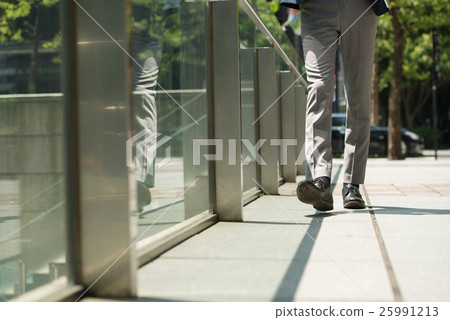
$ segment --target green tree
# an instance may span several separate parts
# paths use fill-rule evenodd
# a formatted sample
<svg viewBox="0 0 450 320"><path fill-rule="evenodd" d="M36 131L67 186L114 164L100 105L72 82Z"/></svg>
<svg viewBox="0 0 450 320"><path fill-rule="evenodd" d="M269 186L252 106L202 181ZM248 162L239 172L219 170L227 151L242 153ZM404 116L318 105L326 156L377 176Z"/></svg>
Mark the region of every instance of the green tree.
<svg viewBox="0 0 450 320"><path fill-rule="evenodd" d="M31 42L30 69L28 79L28 92L32 93L36 92L36 80L38 53L40 47L41 33L41 15L43 11L49 9L59 2L59 0L2 0L0 3L0 43L21 43L27 41ZM55 37L56 41L59 38Z"/></svg>
<svg viewBox="0 0 450 320"><path fill-rule="evenodd" d="M401 141L402 111L409 127L413 126L417 115L427 103L431 94L432 60L432 30L435 26L442 30L441 53L441 73L445 75L440 84L449 83L448 73L450 66L448 59L448 32L450 24L448 18L450 11L447 0L392 0L390 14L380 17L377 44L377 59L374 63L380 65L373 68L380 71L374 74L374 89L379 83L379 90L389 89L388 124L389 131L388 159L402 159L400 145Z"/></svg>

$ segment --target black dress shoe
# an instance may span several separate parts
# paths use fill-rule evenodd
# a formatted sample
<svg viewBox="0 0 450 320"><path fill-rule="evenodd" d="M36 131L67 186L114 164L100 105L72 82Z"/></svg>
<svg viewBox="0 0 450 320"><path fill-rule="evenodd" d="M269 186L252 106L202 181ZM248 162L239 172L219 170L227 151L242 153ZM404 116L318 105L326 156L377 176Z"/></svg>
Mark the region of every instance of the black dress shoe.
<svg viewBox="0 0 450 320"><path fill-rule="evenodd" d="M330 185L330 179L327 177L320 177L310 181L306 180L300 181L297 187L297 196L299 200L303 202L308 204L312 204L316 210L324 211L328 211L333 209L333 199L331 190Z"/></svg>
<svg viewBox="0 0 450 320"><path fill-rule="evenodd" d="M359 191L359 186L348 183L344 183L343 190L342 188L343 202L344 208L353 209L362 209L366 207L365 203Z"/></svg>

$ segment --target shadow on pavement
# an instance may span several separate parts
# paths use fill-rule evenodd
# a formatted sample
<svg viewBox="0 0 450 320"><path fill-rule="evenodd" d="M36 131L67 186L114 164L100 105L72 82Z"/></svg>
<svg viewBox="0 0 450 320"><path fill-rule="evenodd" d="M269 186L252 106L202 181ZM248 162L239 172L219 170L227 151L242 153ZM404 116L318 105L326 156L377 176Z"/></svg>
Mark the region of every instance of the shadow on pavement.
<svg viewBox="0 0 450 320"><path fill-rule="evenodd" d="M295 294L304 273L307 263L309 259L322 225L323 219L336 215L338 212L328 212L316 211L316 213L312 215L306 215L306 217L311 217L312 219L306 232L294 256L292 261L285 274L274 296L273 301L280 302L290 302L294 300ZM342 167L340 165L331 184L332 192L333 192Z"/></svg>
<svg viewBox="0 0 450 320"><path fill-rule="evenodd" d="M435 215L450 214L450 209L434 209L414 208L406 207L384 206L372 206L373 209L375 214L385 214L396 215L394 214L403 215Z"/></svg>
<svg viewBox="0 0 450 320"><path fill-rule="evenodd" d="M292 261L281 282L273 299L273 301L280 302L290 302L294 300L295 293L297 289L305 270L306 265L309 259L317 237L322 225L323 220L327 215L313 215L313 218L294 256Z"/></svg>

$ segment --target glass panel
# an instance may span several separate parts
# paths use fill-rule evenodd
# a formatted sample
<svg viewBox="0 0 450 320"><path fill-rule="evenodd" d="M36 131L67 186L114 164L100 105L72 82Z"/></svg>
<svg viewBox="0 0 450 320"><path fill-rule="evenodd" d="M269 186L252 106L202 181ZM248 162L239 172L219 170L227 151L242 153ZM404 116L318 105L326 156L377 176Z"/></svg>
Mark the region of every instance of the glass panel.
<svg viewBox="0 0 450 320"><path fill-rule="evenodd" d="M244 198L253 194L259 190L259 185L254 181L258 181L258 169L256 161L249 151L249 146L256 146L258 122L254 123L256 119L255 65L255 48L259 46L269 46L269 43L241 8L239 8L239 15L240 26L239 24L241 46L240 55L241 99L241 120L242 142L243 178L243 194Z"/></svg>
<svg viewBox="0 0 450 320"><path fill-rule="evenodd" d="M255 51L252 49L240 49L240 56L241 80L241 114L242 136L243 141L242 146L243 176L243 190L244 194L256 191L260 189L255 181L258 181L258 169L256 161L248 148L256 145L256 141L257 123L254 123L256 119L256 107L255 84Z"/></svg>
<svg viewBox="0 0 450 320"><path fill-rule="evenodd" d="M194 161L193 144L194 139L208 138L206 47L207 7L206 2L187 2L158 0L152 1L133 0L133 27L132 50L136 63L134 67L135 90L133 94L133 103L135 115L134 133L138 135L142 132L142 143L137 143L135 156L138 193L139 234L145 232L144 239L200 213L210 212L209 173L208 163L202 158L199 165Z"/></svg>
<svg viewBox="0 0 450 320"><path fill-rule="evenodd" d="M278 131L277 136L281 139L282 135L281 134L281 125L282 127L281 118L281 99L279 99L277 105L277 120L279 124L277 127ZM281 147L279 147L278 168L278 174L280 183L283 179L281 161ZM276 91L277 93L281 94L280 86L281 88L279 73L280 69L278 65L276 69L277 73L276 86ZM279 57L277 53L276 56L277 61L279 61L278 57Z"/></svg>
<svg viewBox="0 0 450 320"><path fill-rule="evenodd" d="M30 1L10 2L10 7L0 9L0 20L2 24L0 31L0 301L6 301L66 275L65 176L63 153L63 107L60 83L61 57L60 50L61 38L58 18L59 8L59 1Z"/></svg>
<svg viewBox="0 0 450 320"><path fill-rule="evenodd" d="M299 55L286 34L283 30L275 13L278 11L279 7L278 2L268 2L264 0L250 0L249 3L269 31L295 66L303 68ZM240 25L241 47L260 47L264 42L264 46L272 46L260 31L256 31L251 28L257 28L246 14L241 9L240 14ZM289 66L277 50L276 53L276 71L289 70ZM279 77L277 77L276 87L276 92L281 94L280 90ZM281 182L282 172L281 164L279 161L278 166L278 172ZM278 136L281 137L280 129L281 127L281 122L278 128ZM278 115L277 118L280 119L280 108L277 108ZM241 51L241 60L245 59L243 56ZM243 113L243 121L246 120ZM243 135L244 133L244 122L243 123ZM244 89L245 84L241 83ZM245 177L245 167L244 169L244 179Z"/></svg>
<svg viewBox="0 0 450 320"><path fill-rule="evenodd" d="M272 46L270 43L261 32L240 6L239 8L239 31L240 35L241 47L247 48L268 47Z"/></svg>
<svg viewBox="0 0 450 320"><path fill-rule="evenodd" d="M275 55L276 57L276 70L277 74L276 83L276 91L280 95L282 94L281 89L280 77L279 73L280 71L289 70L284 61L278 53L277 51ZM279 99L277 105L278 106L277 111L278 115L277 116L277 120L279 121L279 125L277 126L278 130L278 132L277 136L281 139L281 129L282 125L281 118L281 99ZM283 179L281 161L281 148L279 148L279 156L278 169L279 181L281 182Z"/></svg>
<svg viewBox="0 0 450 320"><path fill-rule="evenodd" d="M248 1L267 28L274 37L275 39L280 45L289 58L297 67L301 67L301 61L294 47L286 34L283 30L275 14L278 10L279 6L278 2L274 1L268 2L265 0L250 0Z"/></svg>

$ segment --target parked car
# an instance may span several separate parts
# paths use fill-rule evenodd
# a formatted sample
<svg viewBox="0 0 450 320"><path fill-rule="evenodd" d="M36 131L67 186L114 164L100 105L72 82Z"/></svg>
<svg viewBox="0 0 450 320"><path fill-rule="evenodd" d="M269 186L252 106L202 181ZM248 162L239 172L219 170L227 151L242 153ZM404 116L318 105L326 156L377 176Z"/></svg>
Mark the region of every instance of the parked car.
<svg viewBox="0 0 450 320"><path fill-rule="evenodd" d="M344 142L346 123L346 113L332 113L332 148L334 154L344 153ZM388 133L388 128L371 124L369 154L387 155ZM424 147L424 139L415 133L403 128L401 131L402 136L401 147L401 151L404 156L421 154Z"/></svg>

